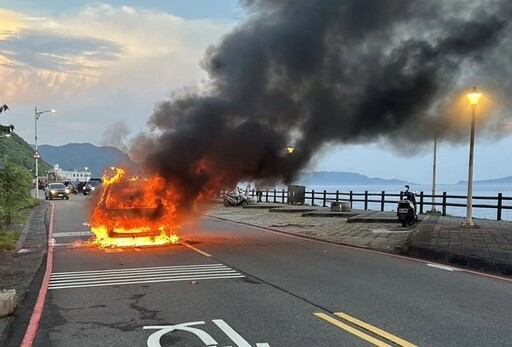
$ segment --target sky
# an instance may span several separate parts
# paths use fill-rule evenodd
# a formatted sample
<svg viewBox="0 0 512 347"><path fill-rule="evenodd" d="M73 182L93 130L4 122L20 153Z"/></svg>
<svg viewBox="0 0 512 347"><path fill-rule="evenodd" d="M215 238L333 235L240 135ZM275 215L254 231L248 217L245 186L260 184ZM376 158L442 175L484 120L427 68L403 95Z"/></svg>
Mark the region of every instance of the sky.
<svg viewBox="0 0 512 347"><path fill-rule="evenodd" d="M58 112L43 114L38 122L38 144L62 145L68 143L92 143L96 145L114 144L123 149L128 139L149 128L147 123L157 104L174 93L203 86L208 76L201 66L205 52L210 45L218 42L244 18L245 12L235 0L113 1L96 2L84 1L50 1L0 0L0 104L8 104L11 110L1 115L0 124L14 124L17 133L30 143L34 143L34 107L40 111L54 109ZM425 145L412 154L402 154L379 141L355 145L326 145L314 156L308 171L340 171L357 172L371 177L394 178L426 184L432 181L432 146ZM477 128L475 152L475 180L512 176L512 162L510 153L512 146L512 136L479 138ZM469 123L470 111L468 107L468 144L438 143L437 161L438 183L453 183L467 179L469 148Z"/></svg>

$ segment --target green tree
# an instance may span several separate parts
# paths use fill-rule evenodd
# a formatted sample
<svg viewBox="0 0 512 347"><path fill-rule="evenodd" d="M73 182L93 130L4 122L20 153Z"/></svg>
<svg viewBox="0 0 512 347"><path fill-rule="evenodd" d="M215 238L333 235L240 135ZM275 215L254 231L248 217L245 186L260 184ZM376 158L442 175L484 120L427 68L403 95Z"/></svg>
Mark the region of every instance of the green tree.
<svg viewBox="0 0 512 347"><path fill-rule="evenodd" d="M14 126L12 125L7 126L3 125L0 124L0 134L9 133L14 131ZM0 106L0 113L5 112L10 109L9 108L8 106L4 104L5 105Z"/></svg>
<svg viewBox="0 0 512 347"><path fill-rule="evenodd" d="M6 225L12 223L14 217L22 210L30 205L32 201L31 195L32 183L31 173L25 168L21 166L4 160L3 165L0 169L0 225Z"/></svg>

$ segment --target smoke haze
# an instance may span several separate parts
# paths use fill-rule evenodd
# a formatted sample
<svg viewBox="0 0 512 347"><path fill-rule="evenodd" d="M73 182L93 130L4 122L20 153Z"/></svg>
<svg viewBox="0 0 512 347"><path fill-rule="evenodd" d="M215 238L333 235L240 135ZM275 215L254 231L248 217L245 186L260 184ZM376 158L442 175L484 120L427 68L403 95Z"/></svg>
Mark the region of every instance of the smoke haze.
<svg viewBox="0 0 512 347"><path fill-rule="evenodd" d="M478 131L496 136L511 114L504 111L510 108L512 39L512 3L508 0L471 1L351 0L251 0L242 2L248 13L246 20L206 51L201 65L209 75L208 88L174 95L168 100L158 104L148 122L151 132L138 136L132 147L150 168L181 187L185 196L194 197L207 189L231 186L242 179L291 182L325 144L339 143L343 144L385 142L402 151L414 151L437 136L447 142L467 141L470 109L462 95L475 85L485 93L479 106ZM295 149L292 154L287 154L286 147L292 143Z"/></svg>

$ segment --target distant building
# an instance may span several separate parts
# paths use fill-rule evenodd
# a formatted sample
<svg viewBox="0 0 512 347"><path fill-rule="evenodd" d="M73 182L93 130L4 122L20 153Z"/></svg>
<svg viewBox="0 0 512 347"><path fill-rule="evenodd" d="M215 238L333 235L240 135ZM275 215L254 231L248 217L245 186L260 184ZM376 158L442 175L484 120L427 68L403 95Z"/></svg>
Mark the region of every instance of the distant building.
<svg viewBox="0 0 512 347"><path fill-rule="evenodd" d="M54 176L56 181L71 181L75 182L77 181L82 182L86 182L90 180L91 178L91 173L86 167L85 169L80 171L75 169L76 170L64 170L60 169L58 164L54 164Z"/></svg>

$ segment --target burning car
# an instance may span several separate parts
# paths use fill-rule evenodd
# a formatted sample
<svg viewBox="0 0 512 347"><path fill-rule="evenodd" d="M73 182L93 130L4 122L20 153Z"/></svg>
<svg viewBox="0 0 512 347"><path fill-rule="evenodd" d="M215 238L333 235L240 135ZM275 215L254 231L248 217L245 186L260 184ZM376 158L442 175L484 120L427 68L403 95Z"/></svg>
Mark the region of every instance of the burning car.
<svg viewBox="0 0 512 347"><path fill-rule="evenodd" d="M112 177L104 177L101 195L96 205L93 209L91 219L91 229L96 237L95 243L103 247L117 247L160 245L181 242L176 234L177 225L176 218L176 203L178 196L170 190L162 190L163 180L159 177L143 178L135 177L127 178L124 170L116 167L116 174Z"/></svg>

